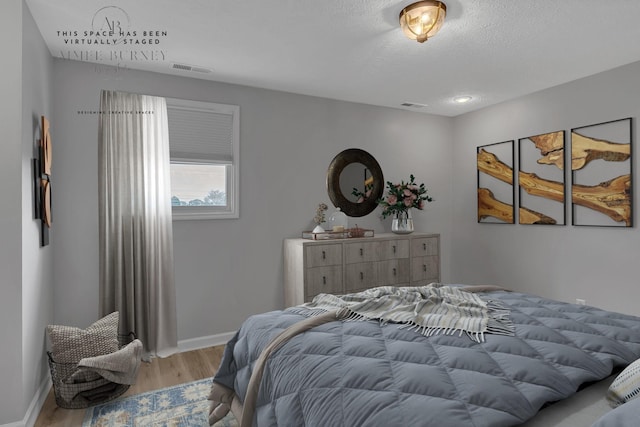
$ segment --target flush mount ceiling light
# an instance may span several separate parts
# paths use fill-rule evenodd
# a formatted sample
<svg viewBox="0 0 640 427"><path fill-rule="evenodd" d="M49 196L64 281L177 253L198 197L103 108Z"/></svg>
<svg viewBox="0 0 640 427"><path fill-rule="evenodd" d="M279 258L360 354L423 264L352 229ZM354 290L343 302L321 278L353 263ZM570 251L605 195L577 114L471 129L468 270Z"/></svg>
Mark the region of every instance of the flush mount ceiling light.
<svg viewBox="0 0 640 427"><path fill-rule="evenodd" d="M453 98L453 101L457 103L466 103L472 100L472 97L470 96L458 96Z"/></svg>
<svg viewBox="0 0 640 427"><path fill-rule="evenodd" d="M421 43L434 36L441 29L446 13L446 5L439 1L434 1L429 0L425 1L420 1L409 5L401 11L399 17L400 25L405 35L412 40L416 40Z"/></svg>

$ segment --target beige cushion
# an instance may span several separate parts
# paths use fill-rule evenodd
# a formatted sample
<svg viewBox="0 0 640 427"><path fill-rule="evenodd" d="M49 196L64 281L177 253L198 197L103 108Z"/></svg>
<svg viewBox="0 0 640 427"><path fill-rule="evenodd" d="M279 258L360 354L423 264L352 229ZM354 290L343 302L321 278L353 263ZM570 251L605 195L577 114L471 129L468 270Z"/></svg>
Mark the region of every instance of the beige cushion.
<svg viewBox="0 0 640 427"><path fill-rule="evenodd" d="M632 363L620 373L609 387L606 397L609 403L612 407L616 407L640 396L640 358Z"/></svg>
<svg viewBox="0 0 640 427"><path fill-rule="evenodd" d="M54 361L58 363L77 363L82 359L86 357L92 357L107 354L118 351L119 347L118 336L118 328L119 312L114 312L97 321L86 329L82 329L75 327L55 325L49 325L46 329L51 345L51 352Z"/></svg>

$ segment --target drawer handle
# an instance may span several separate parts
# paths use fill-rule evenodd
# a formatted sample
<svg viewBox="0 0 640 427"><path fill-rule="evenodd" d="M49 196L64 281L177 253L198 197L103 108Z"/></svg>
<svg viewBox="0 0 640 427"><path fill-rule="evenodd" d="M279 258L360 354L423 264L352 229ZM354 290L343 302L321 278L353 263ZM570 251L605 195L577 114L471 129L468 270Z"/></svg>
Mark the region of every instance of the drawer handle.
<svg viewBox="0 0 640 427"><path fill-rule="evenodd" d="M427 267L426 264L423 264L423 271L426 272L427 271Z"/></svg>
<svg viewBox="0 0 640 427"><path fill-rule="evenodd" d="M394 268L392 269L393 275L394 276L396 276L396 268Z"/></svg>
<svg viewBox="0 0 640 427"><path fill-rule="evenodd" d="M427 251L426 250L427 248L426 245L427 247L426 243L423 243L423 250Z"/></svg>
<svg viewBox="0 0 640 427"><path fill-rule="evenodd" d="M393 250L393 253L396 254L396 245L394 245L392 246Z"/></svg>
<svg viewBox="0 0 640 427"><path fill-rule="evenodd" d="M363 272L360 272L360 280L363 281L364 277L364 276Z"/></svg>
<svg viewBox="0 0 640 427"><path fill-rule="evenodd" d="M323 284L326 285L326 276L323 276Z"/></svg>
<svg viewBox="0 0 640 427"><path fill-rule="evenodd" d="M361 248L359 249L360 255L362 258L363 256L363 248Z"/></svg>
<svg viewBox="0 0 640 427"><path fill-rule="evenodd" d="M325 260L326 258L326 253L323 249L322 254L322 259Z"/></svg>

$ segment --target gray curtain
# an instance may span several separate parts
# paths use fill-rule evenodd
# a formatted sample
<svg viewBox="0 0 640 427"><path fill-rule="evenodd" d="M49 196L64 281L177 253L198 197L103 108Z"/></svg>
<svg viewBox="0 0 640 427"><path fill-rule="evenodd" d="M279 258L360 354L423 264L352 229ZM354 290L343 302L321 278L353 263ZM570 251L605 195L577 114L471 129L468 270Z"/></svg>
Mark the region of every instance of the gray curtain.
<svg viewBox="0 0 640 427"><path fill-rule="evenodd" d="M102 90L99 123L99 233L100 257L100 311L102 316L115 311L120 311L120 332L125 334L131 331L143 342L146 355L165 357L177 351L177 329L173 259L173 244L169 173L170 161L166 103L164 98Z"/></svg>

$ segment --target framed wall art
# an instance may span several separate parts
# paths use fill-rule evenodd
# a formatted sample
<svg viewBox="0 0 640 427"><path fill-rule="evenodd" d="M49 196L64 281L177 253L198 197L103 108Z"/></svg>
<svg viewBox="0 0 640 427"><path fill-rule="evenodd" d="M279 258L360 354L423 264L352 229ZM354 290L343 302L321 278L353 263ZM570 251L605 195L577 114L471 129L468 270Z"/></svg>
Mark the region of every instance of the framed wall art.
<svg viewBox="0 0 640 427"><path fill-rule="evenodd" d="M518 216L520 224L566 225L565 202L565 131L558 131L519 139L518 154L519 152L518 171L519 203Z"/></svg>
<svg viewBox="0 0 640 427"><path fill-rule="evenodd" d="M35 217L40 220L41 234L40 246L45 246L49 244L49 230L52 224L51 217L51 179L52 151L50 131L50 124L45 116L41 116L41 139L38 141L36 150L37 158L33 159L34 183L34 195Z"/></svg>
<svg viewBox="0 0 640 427"><path fill-rule="evenodd" d="M514 202L515 198L514 175L514 140L477 147L477 222L484 223L515 224L515 213Z"/></svg>
<svg viewBox="0 0 640 427"><path fill-rule="evenodd" d="M632 227L632 118L627 118L571 129L571 158L572 180L571 192L572 204L572 224L578 226Z"/></svg>

